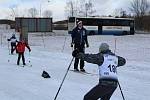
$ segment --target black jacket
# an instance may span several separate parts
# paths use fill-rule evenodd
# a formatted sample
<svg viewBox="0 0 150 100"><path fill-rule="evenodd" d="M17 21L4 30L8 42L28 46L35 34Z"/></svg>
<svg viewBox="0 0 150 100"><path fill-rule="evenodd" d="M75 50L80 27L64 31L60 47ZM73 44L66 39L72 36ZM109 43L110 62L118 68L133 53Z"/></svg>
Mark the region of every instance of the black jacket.
<svg viewBox="0 0 150 100"><path fill-rule="evenodd" d="M77 54L77 56L76 57L83 60L88 62L89 63L97 64L97 65L101 66L103 64L104 60L103 54L104 55L105 54L116 55L109 50L107 50L107 51L96 54L87 54L81 53ZM117 55L118 59L118 66L122 66L125 65L126 61L125 58L118 56Z"/></svg>
<svg viewBox="0 0 150 100"><path fill-rule="evenodd" d="M12 46L16 46L17 41L18 42L15 36L13 36L9 39L6 40L10 41Z"/></svg>
<svg viewBox="0 0 150 100"><path fill-rule="evenodd" d="M88 45L87 34L87 33L86 29L82 27L80 30L77 26L76 28L74 28L71 35L72 37L72 43L79 45L86 45L84 44Z"/></svg>

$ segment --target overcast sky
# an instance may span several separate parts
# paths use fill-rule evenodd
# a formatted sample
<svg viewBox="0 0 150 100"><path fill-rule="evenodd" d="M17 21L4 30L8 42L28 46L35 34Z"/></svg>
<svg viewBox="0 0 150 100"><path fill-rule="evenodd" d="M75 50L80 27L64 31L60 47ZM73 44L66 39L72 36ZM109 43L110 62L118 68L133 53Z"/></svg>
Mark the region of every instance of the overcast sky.
<svg viewBox="0 0 150 100"><path fill-rule="evenodd" d="M52 10L53 14L53 18L54 20L58 20L65 19L65 11L66 1L68 0L50 0L53 2L46 2L49 0L0 0L0 15L1 13L0 19L4 19L10 17L10 15L11 9L9 8L18 8L16 9L22 16L26 16L25 14L27 13L27 9L34 7L38 9L39 11L40 9L40 5L43 12L45 9L49 9ZM95 8L97 12L95 13L98 15L108 15L113 14L114 10L117 9L124 8L122 9L128 10L130 3L133 0L94 0Z"/></svg>

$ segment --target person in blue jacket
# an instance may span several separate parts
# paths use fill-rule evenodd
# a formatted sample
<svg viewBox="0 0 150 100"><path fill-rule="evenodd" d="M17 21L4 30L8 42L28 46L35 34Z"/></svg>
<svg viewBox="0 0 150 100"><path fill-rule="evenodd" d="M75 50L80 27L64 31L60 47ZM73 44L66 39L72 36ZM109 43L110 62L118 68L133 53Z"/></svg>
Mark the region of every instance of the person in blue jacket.
<svg viewBox="0 0 150 100"><path fill-rule="evenodd" d="M15 47L16 49L16 43L18 42L16 37L15 34L12 34L11 38L7 39L7 40L11 42L11 54L13 54L14 50ZM17 51L16 52L17 54Z"/></svg>

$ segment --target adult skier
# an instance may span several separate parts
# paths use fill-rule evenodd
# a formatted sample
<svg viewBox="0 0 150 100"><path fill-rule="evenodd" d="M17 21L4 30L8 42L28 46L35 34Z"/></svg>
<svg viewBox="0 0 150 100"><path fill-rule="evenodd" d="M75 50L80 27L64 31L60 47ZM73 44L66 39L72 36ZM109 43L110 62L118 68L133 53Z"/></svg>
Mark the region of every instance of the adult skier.
<svg viewBox="0 0 150 100"><path fill-rule="evenodd" d="M12 34L11 38L7 39L7 40L11 42L11 54L13 54L14 50L15 47L16 49L16 43L18 42L15 35L16 34ZM16 52L17 54L17 51Z"/></svg>
<svg viewBox="0 0 150 100"><path fill-rule="evenodd" d="M111 97L113 93L116 89L118 85L117 71L117 67L125 65L126 61L123 57L118 56L111 52L110 48L109 50L109 45L106 43L102 43L99 48L99 53L95 54L85 54L80 52L77 49L73 51L72 55L77 58L81 59L88 62L89 63L97 64L98 65L99 73L99 83L94 87L84 96L84 100L99 100L97 99L101 98L101 100L110 100Z"/></svg>
<svg viewBox="0 0 150 100"><path fill-rule="evenodd" d="M80 53L81 52L84 53L85 51L85 43L87 48L88 47L89 47L87 36L87 34L86 30L83 26L82 21L79 21L78 20L77 25L73 30L71 35L72 37L72 41L71 46L72 48L74 44L74 49L78 49ZM74 66L74 70L77 71L79 71L78 67L79 59L77 58L75 58ZM84 66L84 62L81 58L80 61L80 71L86 72L85 71Z"/></svg>

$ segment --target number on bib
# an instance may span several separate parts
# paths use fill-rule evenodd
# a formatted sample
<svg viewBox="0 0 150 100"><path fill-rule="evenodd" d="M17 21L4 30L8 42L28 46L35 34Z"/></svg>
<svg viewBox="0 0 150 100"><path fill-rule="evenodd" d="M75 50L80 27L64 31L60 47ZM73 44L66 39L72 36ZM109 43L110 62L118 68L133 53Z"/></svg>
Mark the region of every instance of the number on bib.
<svg viewBox="0 0 150 100"><path fill-rule="evenodd" d="M110 65L107 67L111 70L109 71L112 72L117 73L116 66L114 65Z"/></svg>

